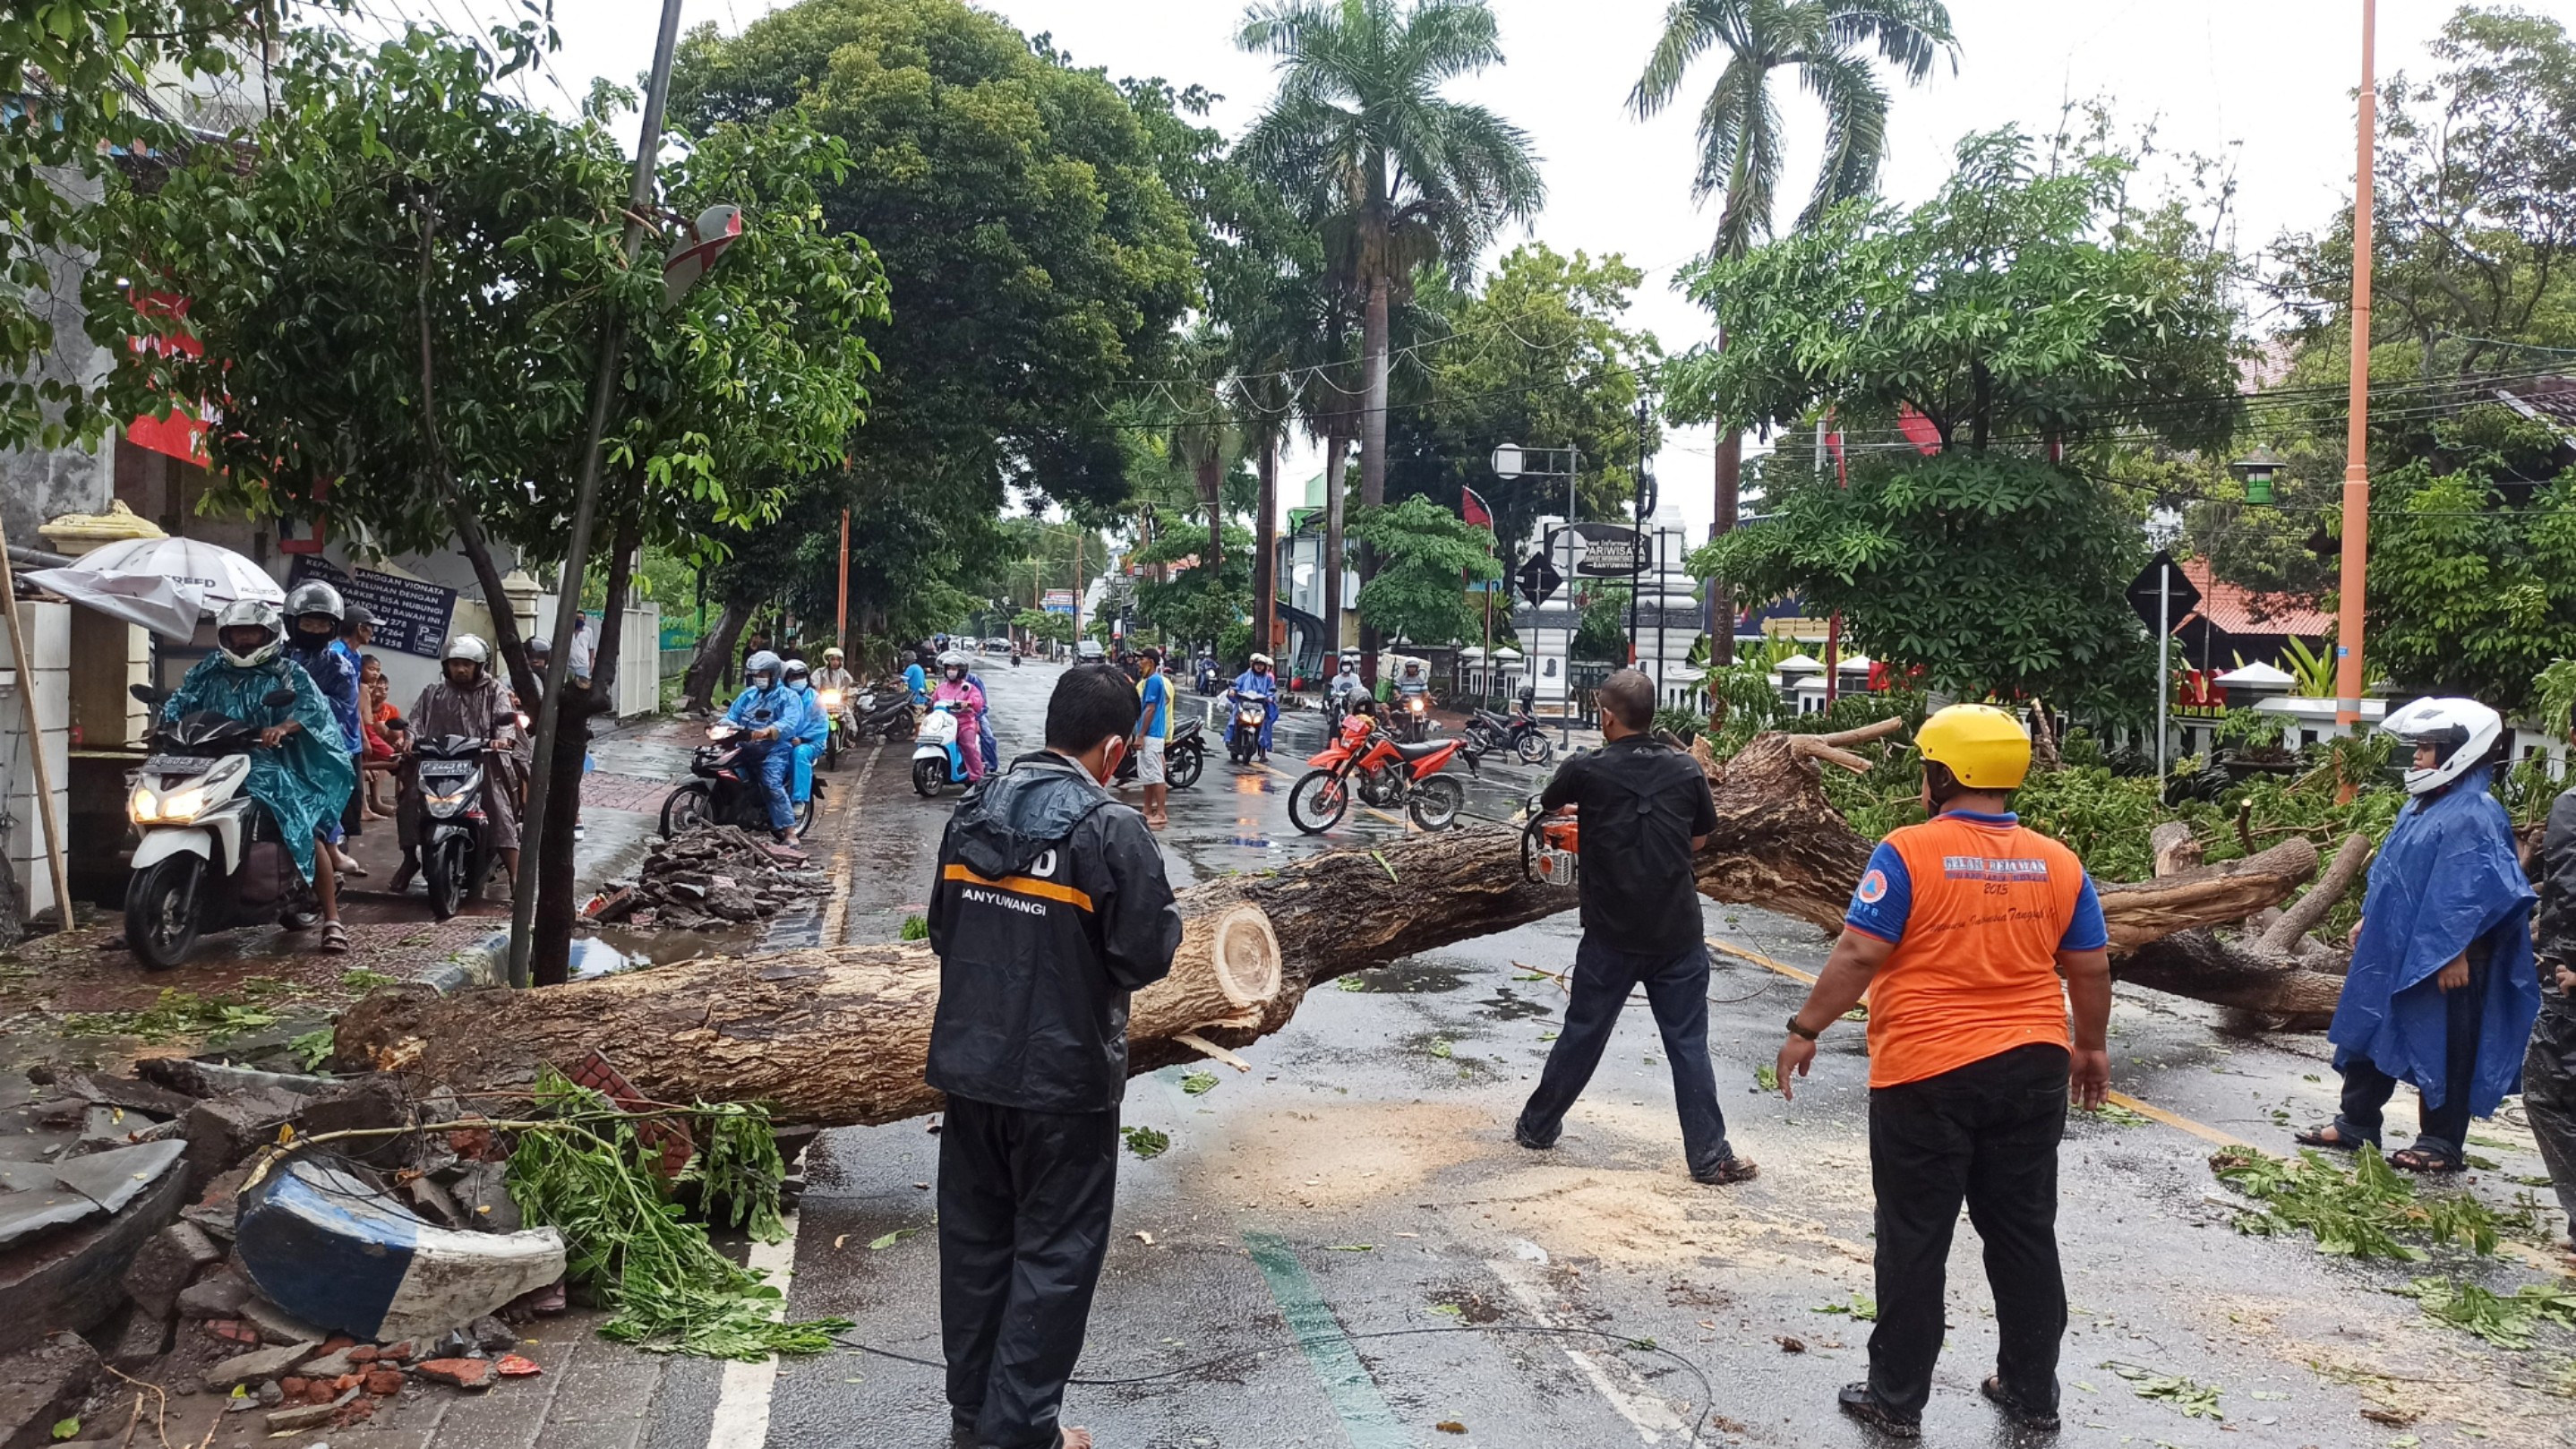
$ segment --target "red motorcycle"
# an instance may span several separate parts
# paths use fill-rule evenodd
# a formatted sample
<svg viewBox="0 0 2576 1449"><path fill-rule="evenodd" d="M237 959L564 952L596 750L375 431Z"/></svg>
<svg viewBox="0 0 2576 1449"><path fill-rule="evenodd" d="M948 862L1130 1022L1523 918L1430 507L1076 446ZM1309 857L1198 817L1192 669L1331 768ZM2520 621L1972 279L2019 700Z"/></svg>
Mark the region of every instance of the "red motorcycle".
<svg viewBox="0 0 2576 1449"><path fill-rule="evenodd" d="M1288 807L1291 821L1302 833L1319 834L1332 828L1347 812L1353 800L1382 809L1405 808L1414 822L1429 831L1453 825L1465 802L1464 784L1454 775L1440 773L1461 748L1459 739L1406 745L1384 730L1369 715L1355 714L1344 721L1325 749L1307 760L1314 768L1299 779L1291 790Z"/></svg>

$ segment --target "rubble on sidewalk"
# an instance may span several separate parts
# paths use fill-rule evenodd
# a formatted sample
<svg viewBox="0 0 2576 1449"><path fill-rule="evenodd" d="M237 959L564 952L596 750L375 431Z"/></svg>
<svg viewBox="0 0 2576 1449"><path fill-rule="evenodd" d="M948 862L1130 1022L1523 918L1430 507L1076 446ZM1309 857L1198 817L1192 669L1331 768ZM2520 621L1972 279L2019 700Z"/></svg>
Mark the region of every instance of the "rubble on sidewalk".
<svg viewBox="0 0 2576 1449"><path fill-rule="evenodd" d="M823 894L826 884L824 873L810 865L800 853L774 846L734 826L721 825L654 842L634 879L614 882L587 914L596 922L679 930L707 930L765 919L790 906Z"/></svg>

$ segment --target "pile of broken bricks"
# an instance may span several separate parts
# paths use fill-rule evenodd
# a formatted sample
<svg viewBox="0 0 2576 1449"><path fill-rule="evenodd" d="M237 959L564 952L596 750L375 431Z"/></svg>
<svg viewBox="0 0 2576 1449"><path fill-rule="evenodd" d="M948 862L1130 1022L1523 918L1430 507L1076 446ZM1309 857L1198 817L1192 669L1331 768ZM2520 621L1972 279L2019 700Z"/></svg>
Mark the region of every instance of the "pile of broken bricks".
<svg viewBox="0 0 2576 1449"><path fill-rule="evenodd" d="M811 867L802 853L763 841L735 826L721 825L654 842L633 879L615 882L584 911L594 922L678 930L708 930L765 919L790 906L820 896L827 886L823 872Z"/></svg>
<svg viewBox="0 0 2576 1449"><path fill-rule="evenodd" d="M0 1377L0 1449L38 1449L65 1420L120 1418L139 1381L178 1395L214 1393L276 1434L360 1422L403 1391L481 1390L539 1369L514 1353L520 1321L565 1309L563 1243L551 1229L524 1230L506 1185L506 1146L488 1129L418 1132L419 1124L473 1119L452 1094L437 1088L414 1102L390 1078L293 1076L180 1058L145 1060L136 1074L35 1074L36 1100L0 1111ZM273 1143L352 1131L364 1134L276 1157L254 1175Z"/></svg>

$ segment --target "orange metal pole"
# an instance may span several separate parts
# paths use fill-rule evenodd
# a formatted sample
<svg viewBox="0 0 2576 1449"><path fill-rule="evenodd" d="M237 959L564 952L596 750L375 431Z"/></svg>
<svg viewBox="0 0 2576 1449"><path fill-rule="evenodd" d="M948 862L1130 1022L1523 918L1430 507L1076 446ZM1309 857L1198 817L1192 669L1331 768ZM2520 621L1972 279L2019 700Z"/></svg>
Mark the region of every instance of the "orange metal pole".
<svg viewBox="0 0 2576 1449"><path fill-rule="evenodd" d="M2372 265L2375 117L2375 0L2362 0L2362 79L2359 93L2356 189L2353 217L2354 252L2347 455L2342 497L2342 548L2340 565L2336 684L2338 725L2358 727L2365 681L2363 644L2369 497L2367 451Z"/></svg>

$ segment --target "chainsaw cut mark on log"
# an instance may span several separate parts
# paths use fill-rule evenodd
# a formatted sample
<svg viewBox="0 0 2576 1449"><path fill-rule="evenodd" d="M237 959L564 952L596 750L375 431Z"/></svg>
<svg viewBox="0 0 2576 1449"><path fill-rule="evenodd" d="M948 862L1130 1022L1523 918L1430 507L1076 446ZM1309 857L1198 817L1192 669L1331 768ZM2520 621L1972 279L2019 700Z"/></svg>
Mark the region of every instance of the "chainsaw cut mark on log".
<svg viewBox="0 0 2576 1449"><path fill-rule="evenodd" d="M1256 1007L1266 1004L1278 994L1282 979L1282 951L1266 916L1258 909L1247 905L1232 908L1217 918L1209 957L1219 989L1237 1006Z"/></svg>

